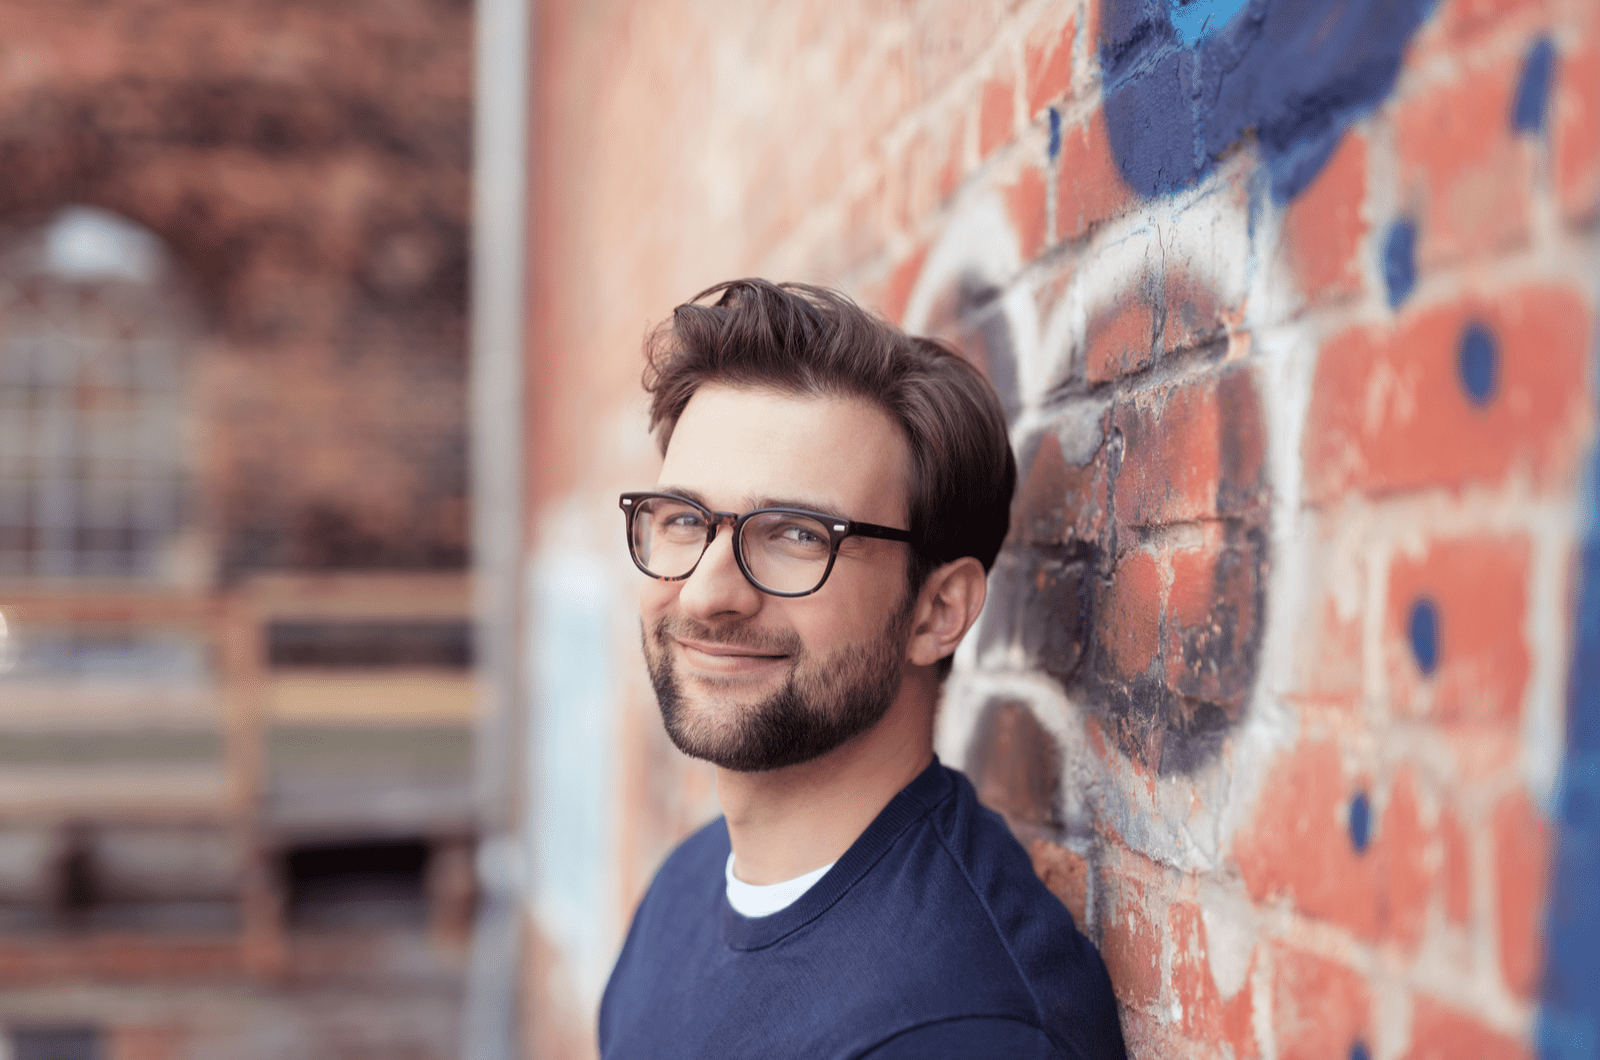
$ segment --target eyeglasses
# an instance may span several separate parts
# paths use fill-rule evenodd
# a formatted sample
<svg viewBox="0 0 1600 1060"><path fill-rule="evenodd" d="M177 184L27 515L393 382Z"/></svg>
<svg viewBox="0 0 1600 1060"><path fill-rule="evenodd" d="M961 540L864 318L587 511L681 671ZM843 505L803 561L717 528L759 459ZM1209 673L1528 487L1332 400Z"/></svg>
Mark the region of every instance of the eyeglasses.
<svg viewBox="0 0 1600 1060"><path fill-rule="evenodd" d="M915 540L910 531L833 517L823 513L791 508L763 508L741 514L715 511L686 498L672 494L635 492L621 494L620 505L625 516L631 558L640 571L661 581L683 581L693 573L720 526L732 523L734 556L741 572L759 591L782 597L806 596L819 590L832 570L842 540L853 535L908 542Z"/></svg>

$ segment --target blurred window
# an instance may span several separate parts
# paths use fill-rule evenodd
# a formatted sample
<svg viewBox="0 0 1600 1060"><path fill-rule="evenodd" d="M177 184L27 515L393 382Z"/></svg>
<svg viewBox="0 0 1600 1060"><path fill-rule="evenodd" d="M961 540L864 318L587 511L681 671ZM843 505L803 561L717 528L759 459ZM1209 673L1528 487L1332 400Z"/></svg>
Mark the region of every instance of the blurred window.
<svg viewBox="0 0 1600 1060"><path fill-rule="evenodd" d="M80 1026L46 1027L13 1030L10 1034L11 1060L100 1060L103 1054L98 1030L92 1027Z"/></svg>
<svg viewBox="0 0 1600 1060"><path fill-rule="evenodd" d="M14 239L0 254L0 577L60 579L166 579L178 572L180 545L188 522L187 349L194 331L188 303L177 289L167 253L154 235L108 212L70 206L43 228Z"/></svg>

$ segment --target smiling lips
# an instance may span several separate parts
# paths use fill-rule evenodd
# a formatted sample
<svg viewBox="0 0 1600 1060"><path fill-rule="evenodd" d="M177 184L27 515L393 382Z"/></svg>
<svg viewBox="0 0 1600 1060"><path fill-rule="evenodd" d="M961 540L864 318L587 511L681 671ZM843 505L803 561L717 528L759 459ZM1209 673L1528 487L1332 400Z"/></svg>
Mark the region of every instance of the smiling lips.
<svg viewBox="0 0 1600 1060"><path fill-rule="evenodd" d="M676 638L677 643L684 651L687 661L696 668L721 673L742 673L766 668L789 657L784 654L765 654L746 648L730 645L695 641Z"/></svg>

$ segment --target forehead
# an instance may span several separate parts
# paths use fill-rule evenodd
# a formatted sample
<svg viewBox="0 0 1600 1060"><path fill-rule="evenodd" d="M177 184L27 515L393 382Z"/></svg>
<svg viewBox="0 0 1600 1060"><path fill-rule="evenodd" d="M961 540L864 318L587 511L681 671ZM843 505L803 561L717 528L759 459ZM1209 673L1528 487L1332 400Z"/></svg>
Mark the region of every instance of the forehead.
<svg viewBox="0 0 1600 1060"><path fill-rule="evenodd" d="M696 490L715 508L738 511L771 503L803 503L862 521L906 526L909 450L899 425L881 407L859 398L785 394L768 390L706 385L696 391L676 424L663 463L658 485Z"/></svg>

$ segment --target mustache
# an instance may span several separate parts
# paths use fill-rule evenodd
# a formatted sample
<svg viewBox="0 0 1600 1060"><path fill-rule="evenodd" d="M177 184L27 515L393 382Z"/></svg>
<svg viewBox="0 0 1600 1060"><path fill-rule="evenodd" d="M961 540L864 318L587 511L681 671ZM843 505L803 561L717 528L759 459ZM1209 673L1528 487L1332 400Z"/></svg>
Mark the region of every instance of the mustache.
<svg viewBox="0 0 1600 1060"><path fill-rule="evenodd" d="M766 632L738 624L714 627L683 616L668 616L658 621L652 629L652 638L658 647L665 648L673 639L685 639L720 646L756 652L760 654L796 656L802 652L802 644L798 635L792 631L782 632Z"/></svg>

